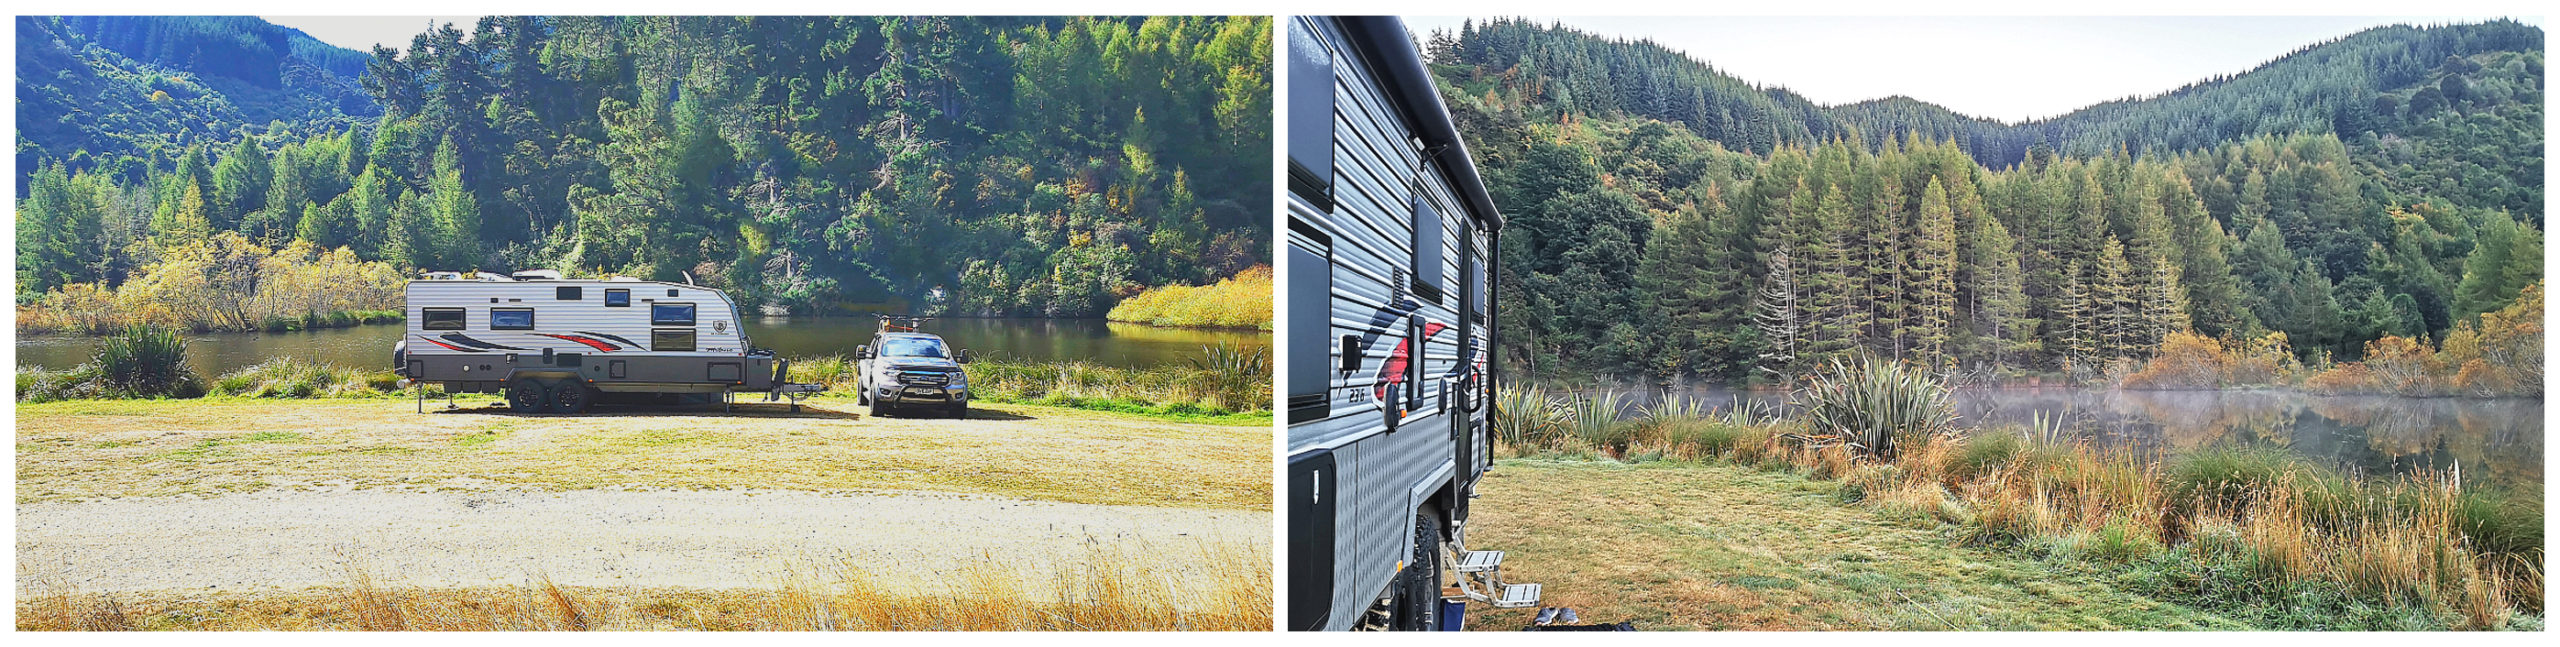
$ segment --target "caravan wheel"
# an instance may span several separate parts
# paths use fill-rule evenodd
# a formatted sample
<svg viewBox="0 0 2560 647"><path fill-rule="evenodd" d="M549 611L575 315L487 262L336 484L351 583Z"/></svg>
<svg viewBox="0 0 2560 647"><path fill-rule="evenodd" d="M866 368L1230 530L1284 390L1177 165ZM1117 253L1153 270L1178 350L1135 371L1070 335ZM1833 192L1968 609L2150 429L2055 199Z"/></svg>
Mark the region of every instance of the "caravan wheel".
<svg viewBox="0 0 2560 647"><path fill-rule="evenodd" d="M1392 631L1435 631L1439 629L1440 600L1444 584L1440 560L1440 519L1435 506L1424 506L1417 512L1412 557L1405 571L1399 575L1399 589L1391 613Z"/></svg>
<svg viewBox="0 0 2560 647"><path fill-rule="evenodd" d="M553 384L549 390L551 400L550 404L552 412L564 414L574 414L581 413L589 407L594 399L594 392L583 384L570 381L561 381Z"/></svg>
<svg viewBox="0 0 2560 647"><path fill-rule="evenodd" d="M510 382L506 388L508 401L511 411L521 414L539 413L544 411L548 400L545 390L538 381L527 379L520 379Z"/></svg>

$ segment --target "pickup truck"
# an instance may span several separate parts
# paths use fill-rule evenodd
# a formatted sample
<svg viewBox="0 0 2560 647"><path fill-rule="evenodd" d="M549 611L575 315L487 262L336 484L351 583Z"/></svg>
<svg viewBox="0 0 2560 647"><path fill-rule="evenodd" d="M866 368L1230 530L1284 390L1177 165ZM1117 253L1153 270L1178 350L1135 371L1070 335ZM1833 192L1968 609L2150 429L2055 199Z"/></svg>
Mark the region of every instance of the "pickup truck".
<svg viewBox="0 0 2560 647"><path fill-rule="evenodd" d="M927 333L885 331L874 337L873 344L857 347L859 379L858 403L869 407L870 416L886 416L911 408L930 408L953 418L966 418L971 395L963 365L971 361L971 353L965 349L954 352L941 337Z"/></svg>

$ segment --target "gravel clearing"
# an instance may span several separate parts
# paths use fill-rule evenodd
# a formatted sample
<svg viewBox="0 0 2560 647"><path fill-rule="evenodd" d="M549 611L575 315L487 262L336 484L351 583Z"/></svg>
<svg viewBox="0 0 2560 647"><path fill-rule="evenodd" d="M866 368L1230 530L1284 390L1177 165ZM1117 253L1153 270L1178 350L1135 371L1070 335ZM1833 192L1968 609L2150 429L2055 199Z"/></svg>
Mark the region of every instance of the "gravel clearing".
<svg viewBox="0 0 2560 647"><path fill-rule="evenodd" d="M346 584L357 567L384 583L434 587L520 585L544 576L561 585L622 587L771 588L801 567L849 565L886 581L930 582L964 565L994 558L1034 575L1074 567L1101 551L1125 551L1196 564L1212 545L1268 547L1272 520L1268 511L1077 504L958 494L841 494L771 490L608 489L563 491L406 492L377 490L267 491L206 497L136 497L81 502L19 503L16 518L17 591L22 598L36 588L65 586L84 592L159 591L241 592Z"/></svg>

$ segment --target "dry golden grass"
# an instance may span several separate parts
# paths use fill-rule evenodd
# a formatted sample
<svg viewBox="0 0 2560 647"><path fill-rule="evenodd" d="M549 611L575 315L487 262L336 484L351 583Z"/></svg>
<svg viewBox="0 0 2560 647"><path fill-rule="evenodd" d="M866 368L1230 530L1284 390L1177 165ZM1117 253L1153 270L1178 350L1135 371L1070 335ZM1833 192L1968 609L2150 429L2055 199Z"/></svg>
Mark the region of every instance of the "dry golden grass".
<svg viewBox="0 0 2560 647"><path fill-rule="evenodd" d="M1123 547L1094 549L1082 566L1047 574L1010 572L992 555L918 584L890 585L855 565L839 563L793 568L776 589L644 589L562 586L538 575L515 587L427 588L386 584L361 568L351 568L344 585L278 593L222 593L93 594L48 584L17 604L16 628L23 631L171 630L570 631L729 630L834 631L838 630L1269 631L1272 627L1269 553L1257 544L1200 545L1179 556Z"/></svg>
<svg viewBox="0 0 2560 647"><path fill-rule="evenodd" d="M2461 619L2457 628L2502 628L2516 611L2537 611L2542 583L2539 545L2518 553L2498 553L2467 535L2459 511L2466 494L2447 477L2423 474L2377 484L2251 464L2248 456L2214 470L2276 470L2271 481L2219 481L2209 490L2180 480L2243 478L2210 469L2199 474L2172 474L2157 455L2074 444L2054 444L1985 435L1983 442L2009 448L1981 469L1960 469L1969 439L1922 437L1891 461L1849 454L1839 448L1798 446L1781 429L1710 429L1712 421L1656 421L1669 433L1643 435L1626 453L1764 466L1774 463L1813 479L1836 481L1863 505L1893 518L1919 518L1954 524L1976 544L2031 546L2039 552L2098 562L2131 563L2170 549L2245 566L2267 591L2298 582L2329 586L2359 599Z"/></svg>
<svg viewBox="0 0 2560 647"><path fill-rule="evenodd" d="M617 486L858 491L918 490L985 494L1065 502L1269 510L1269 428L1187 424L1122 415L1027 405L980 405L969 420L880 418L858 415L849 400L814 400L800 415L761 403L724 415L717 407L617 408L582 416L519 416L492 409L493 398L463 399L468 411L418 414L408 400L254 400L244 399L77 401L19 405L17 412L17 501L21 503L114 497L202 494L323 486L437 489L499 486L562 490Z"/></svg>

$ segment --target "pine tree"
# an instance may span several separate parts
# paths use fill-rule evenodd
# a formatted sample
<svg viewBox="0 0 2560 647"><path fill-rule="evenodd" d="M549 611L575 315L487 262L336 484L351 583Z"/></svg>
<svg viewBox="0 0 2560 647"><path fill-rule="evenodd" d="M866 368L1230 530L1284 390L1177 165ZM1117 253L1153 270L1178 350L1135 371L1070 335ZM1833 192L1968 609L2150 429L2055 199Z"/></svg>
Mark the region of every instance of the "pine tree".
<svg viewBox="0 0 2560 647"><path fill-rule="evenodd" d="M1814 215L1813 244L1802 247L1807 261L1799 272L1805 298L1806 328L1801 353L1809 365L1822 365L1831 360L1845 358L1857 351L1861 334L1867 327L1870 310L1855 297L1854 282L1859 269L1853 265L1848 237L1852 213L1842 190L1835 184L1826 188L1817 204L1807 211Z"/></svg>
<svg viewBox="0 0 2560 647"><path fill-rule="evenodd" d="M2136 331L2139 327L2138 310L2139 284L2125 257L2123 246L2111 236L2101 242L2096 261L2084 278L2089 304L2087 308L2093 329L2093 369L2113 359L2135 356Z"/></svg>
<svg viewBox="0 0 2560 647"><path fill-rule="evenodd" d="M2172 234L2174 252L2189 317L2195 330L2204 335L2217 337L2236 332L2240 327L2240 299L2225 248L2233 243L2185 177L2173 173L2164 188L2162 201Z"/></svg>
<svg viewBox="0 0 2560 647"><path fill-rule="evenodd" d="M1968 318L1982 343L1973 353L1974 358L1987 361L1995 371L2007 369L2012 353L2032 353L2040 347L2036 342L2026 340L2024 336L2035 331L2037 322L2026 317L2028 301L2022 286L2022 273L2013 240L1997 218L1981 218L1968 242L1976 262L1972 291L1975 295L1973 309Z"/></svg>
<svg viewBox="0 0 2560 647"><path fill-rule="evenodd" d="M1804 317L1797 298L1799 288L1787 249L1781 248L1770 252L1765 278L1755 300L1754 321L1763 349L1756 358L1757 368L1779 383L1792 383L1804 367L1797 353L1802 340Z"/></svg>
<svg viewBox="0 0 2560 647"><path fill-rule="evenodd" d="M1957 234L1953 213L1941 182L1933 175L1923 190L1914 236L1908 283L1912 311L1905 324L1917 356L1924 364L1935 365L1949 362L1952 358L1947 345L1954 316L1957 257Z"/></svg>
<svg viewBox="0 0 2560 647"><path fill-rule="evenodd" d="M436 174L430 186L427 208L434 238L429 245L429 257L438 265L459 271L480 266L480 213L476 198L465 183L453 140L448 138L436 154Z"/></svg>

